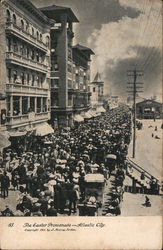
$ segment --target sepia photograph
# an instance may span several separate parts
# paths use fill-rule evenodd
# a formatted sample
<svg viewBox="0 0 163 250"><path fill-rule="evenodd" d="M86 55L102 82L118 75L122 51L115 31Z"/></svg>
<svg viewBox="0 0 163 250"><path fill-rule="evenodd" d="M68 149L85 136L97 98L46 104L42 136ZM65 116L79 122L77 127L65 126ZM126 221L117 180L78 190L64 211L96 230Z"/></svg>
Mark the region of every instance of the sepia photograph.
<svg viewBox="0 0 163 250"><path fill-rule="evenodd" d="M0 7L0 217L47 217L62 217L66 218L83 217L118 218L153 216L162 216L163 212L162 201L163 190L162 157L163 106L162 99L162 0L0 0Z"/></svg>

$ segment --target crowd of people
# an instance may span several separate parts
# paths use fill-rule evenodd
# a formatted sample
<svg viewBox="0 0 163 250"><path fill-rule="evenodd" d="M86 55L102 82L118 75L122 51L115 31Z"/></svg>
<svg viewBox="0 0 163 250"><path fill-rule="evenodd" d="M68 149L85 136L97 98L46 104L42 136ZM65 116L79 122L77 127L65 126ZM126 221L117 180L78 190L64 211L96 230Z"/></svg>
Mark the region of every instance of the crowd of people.
<svg viewBox="0 0 163 250"><path fill-rule="evenodd" d="M116 215L120 214L119 205L123 197L123 181L125 177L125 162L131 135L131 113L127 106L122 106L105 113L98 117L92 118L69 129L64 129L56 131L52 134L42 137L33 136L33 139L28 142L26 146L21 145L21 151L17 151L13 148L8 149L3 157L0 170L1 196L5 199L12 188L18 195L17 202L15 211L13 212L8 203L6 209L0 212L2 216L44 216L71 215L72 213L77 216L78 206L81 204L96 204L97 208L100 206L105 205L105 214L112 213L111 207L116 208ZM109 203L99 205L96 195L89 197L86 194L85 175L96 172L103 175L106 183L109 178L113 184L108 194ZM107 158L111 154L116 156L116 164L111 164Z"/></svg>

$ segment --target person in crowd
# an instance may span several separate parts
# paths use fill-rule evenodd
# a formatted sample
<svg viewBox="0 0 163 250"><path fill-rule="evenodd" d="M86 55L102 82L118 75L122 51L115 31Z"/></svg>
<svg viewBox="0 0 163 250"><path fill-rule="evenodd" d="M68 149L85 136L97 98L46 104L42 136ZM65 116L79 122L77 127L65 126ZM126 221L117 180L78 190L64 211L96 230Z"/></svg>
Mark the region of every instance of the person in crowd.
<svg viewBox="0 0 163 250"><path fill-rule="evenodd" d="M2 195L4 199L9 196L8 195L10 185L10 181L9 176L8 176L6 171L4 171L4 173L1 178L1 189Z"/></svg>
<svg viewBox="0 0 163 250"><path fill-rule="evenodd" d="M47 209L46 215L49 216L57 216L57 211L54 206L54 202L52 202L54 201L50 202L50 208Z"/></svg>

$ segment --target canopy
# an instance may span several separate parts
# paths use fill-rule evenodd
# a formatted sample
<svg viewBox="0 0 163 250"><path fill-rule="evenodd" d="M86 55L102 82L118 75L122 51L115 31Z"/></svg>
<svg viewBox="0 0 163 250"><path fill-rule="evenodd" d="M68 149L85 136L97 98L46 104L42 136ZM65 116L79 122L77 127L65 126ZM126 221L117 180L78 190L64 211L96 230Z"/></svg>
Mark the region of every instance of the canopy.
<svg viewBox="0 0 163 250"><path fill-rule="evenodd" d="M104 181L104 176L101 174L89 174L85 175L85 182L89 183L88 182L90 183L91 182L103 183Z"/></svg>
<svg viewBox="0 0 163 250"><path fill-rule="evenodd" d="M75 120L73 121L79 122L83 122L84 120L84 118L80 115L75 115L73 119Z"/></svg>
<svg viewBox="0 0 163 250"><path fill-rule="evenodd" d="M10 137L20 137L26 135L27 131L14 131L10 133Z"/></svg>
<svg viewBox="0 0 163 250"><path fill-rule="evenodd" d="M88 110L87 112L83 114L83 118L86 119L90 119L92 116L89 112Z"/></svg>
<svg viewBox="0 0 163 250"><path fill-rule="evenodd" d="M11 145L11 143L8 139L7 133L1 131L0 134L0 150L2 150L2 149L7 147Z"/></svg>
<svg viewBox="0 0 163 250"><path fill-rule="evenodd" d="M101 113L99 112L104 113L107 111L102 107L104 106L99 106L101 107L97 107L97 111L96 109L97 113Z"/></svg>
<svg viewBox="0 0 163 250"><path fill-rule="evenodd" d="M116 160L117 159L116 155L112 154L109 154L105 157L108 159L112 159Z"/></svg>
<svg viewBox="0 0 163 250"><path fill-rule="evenodd" d="M36 135L39 136L43 136L54 133L54 129L47 123L42 123L44 124L37 125L36 128Z"/></svg>

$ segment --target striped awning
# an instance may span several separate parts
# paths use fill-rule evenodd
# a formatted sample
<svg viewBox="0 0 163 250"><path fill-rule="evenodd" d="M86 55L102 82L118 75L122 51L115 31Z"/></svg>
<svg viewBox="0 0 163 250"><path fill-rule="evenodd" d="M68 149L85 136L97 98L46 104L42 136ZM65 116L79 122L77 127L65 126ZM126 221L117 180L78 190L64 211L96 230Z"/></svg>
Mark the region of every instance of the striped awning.
<svg viewBox="0 0 163 250"><path fill-rule="evenodd" d="M73 121L79 122L83 122L84 120L84 119L81 115L77 114L79 115L75 115L73 119L75 120Z"/></svg>
<svg viewBox="0 0 163 250"><path fill-rule="evenodd" d="M8 139L8 134L7 133L3 131L3 133L1 130L0 135L0 150L1 150L10 146L11 144L11 143Z"/></svg>

